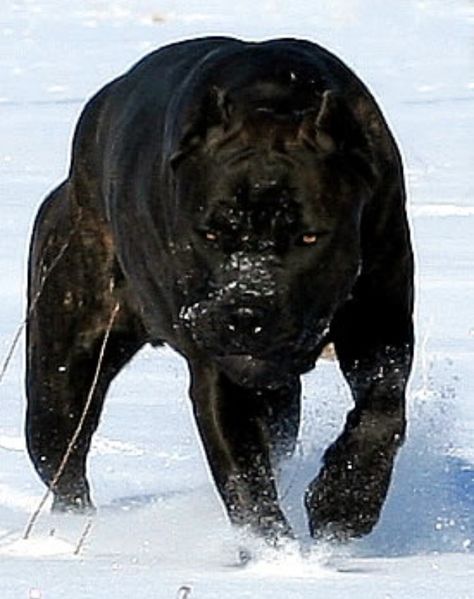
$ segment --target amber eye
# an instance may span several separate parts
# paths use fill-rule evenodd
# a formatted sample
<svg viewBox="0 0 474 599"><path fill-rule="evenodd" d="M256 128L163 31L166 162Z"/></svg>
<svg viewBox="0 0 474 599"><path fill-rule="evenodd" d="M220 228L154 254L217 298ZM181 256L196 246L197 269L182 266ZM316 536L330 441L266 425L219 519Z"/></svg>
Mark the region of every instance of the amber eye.
<svg viewBox="0 0 474 599"><path fill-rule="evenodd" d="M209 241L216 241L217 239L217 235L215 232L211 231L206 231L205 234L205 238Z"/></svg>
<svg viewBox="0 0 474 599"><path fill-rule="evenodd" d="M303 234L300 239L300 243L303 245L313 245L317 242L318 238L318 237L315 233L309 232L304 234Z"/></svg>

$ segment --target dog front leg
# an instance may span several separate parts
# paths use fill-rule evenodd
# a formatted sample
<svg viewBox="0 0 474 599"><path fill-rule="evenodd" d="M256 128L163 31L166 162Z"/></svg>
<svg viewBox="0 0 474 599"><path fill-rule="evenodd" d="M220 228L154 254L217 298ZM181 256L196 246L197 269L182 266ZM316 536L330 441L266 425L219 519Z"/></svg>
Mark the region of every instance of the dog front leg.
<svg viewBox="0 0 474 599"><path fill-rule="evenodd" d="M271 391L266 390L258 391L241 387L232 382L214 367L191 362L191 395L196 420L212 474L232 524L251 530L274 545L282 537L291 536L291 529L279 505L274 476L270 462L270 449L269 428L265 418L267 402L271 401L274 394L279 401L281 393L293 393L299 386Z"/></svg>

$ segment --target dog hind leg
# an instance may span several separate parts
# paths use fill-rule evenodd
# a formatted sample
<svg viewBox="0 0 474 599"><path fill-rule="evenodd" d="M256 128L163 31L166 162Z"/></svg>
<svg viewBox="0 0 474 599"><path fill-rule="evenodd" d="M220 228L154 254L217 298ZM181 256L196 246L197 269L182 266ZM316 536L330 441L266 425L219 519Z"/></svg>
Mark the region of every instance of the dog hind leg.
<svg viewBox="0 0 474 599"><path fill-rule="evenodd" d="M80 420L92 385L102 343L114 307L119 301L120 309L111 329L91 403L81 431L62 473L52 490L54 494L54 508L79 511L92 506L86 472L86 460L93 433L97 428L105 394L112 379L146 340L139 321L123 297L123 279L115 259L106 228L98 216L78 211L70 200L69 184L65 183L51 194L40 209L33 232L29 268L29 303L27 329L27 366L26 387L27 395L26 432L28 452L39 475L47 486L51 486Z"/></svg>

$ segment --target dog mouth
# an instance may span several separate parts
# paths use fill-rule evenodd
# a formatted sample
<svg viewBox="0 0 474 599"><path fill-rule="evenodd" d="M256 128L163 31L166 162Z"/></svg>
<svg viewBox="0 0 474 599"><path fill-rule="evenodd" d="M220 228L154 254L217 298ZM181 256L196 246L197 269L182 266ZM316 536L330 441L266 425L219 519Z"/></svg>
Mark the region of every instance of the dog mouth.
<svg viewBox="0 0 474 599"><path fill-rule="evenodd" d="M269 357L260 357L247 353L239 353L215 356L215 361L222 370L234 383L244 387L255 388L277 389L292 383L296 377L312 369L314 365L315 357L306 355L296 359L288 354Z"/></svg>
<svg viewBox="0 0 474 599"><path fill-rule="evenodd" d="M289 382L290 374L280 361L276 361L253 356L253 355L246 353L240 354L230 354L216 357L215 359L218 365L231 380L235 383L245 387L261 387L270 389L280 387Z"/></svg>
<svg viewBox="0 0 474 599"><path fill-rule="evenodd" d="M273 312L267 312L260 306L242 304L237 308L218 309L209 302L198 302L181 310L180 318L196 346L208 356L231 381L244 387L261 388L277 388L285 385L313 367L329 331L329 318L307 318L301 323L296 323L290 318L278 319ZM267 314L264 319L259 313ZM283 319L286 326L280 325Z"/></svg>

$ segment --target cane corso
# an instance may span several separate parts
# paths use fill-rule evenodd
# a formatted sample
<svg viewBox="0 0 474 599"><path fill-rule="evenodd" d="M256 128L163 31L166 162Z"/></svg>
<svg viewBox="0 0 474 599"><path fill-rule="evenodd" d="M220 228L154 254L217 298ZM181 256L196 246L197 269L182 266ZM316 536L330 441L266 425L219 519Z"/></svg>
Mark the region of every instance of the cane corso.
<svg viewBox="0 0 474 599"><path fill-rule="evenodd" d="M29 315L27 333L27 445L35 469L54 494L53 510L82 511L92 508L85 463L110 381L144 344L168 344L188 360L192 408L214 480L232 523L255 532L271 542L293 534L279 503L275 480L276 457L291 455L299 431L301 375L313 368L324 347L331 341L355 402L341 434L329 448L304 497L312 536L345 540L368 533L377 521L388 489L395 456L405 434L405 389L412 361L413 259L406 216L403 171L399 151L376 101L358 78L335 56L314 43L289 38L253 43L222 37L210 37L168 45L151 54L97 93L84 109L75 131L69 175L41 205L33 231L29 267ZM93 383L106 330L115 306L119 305L102 358L97 384ZM67 461L56 475L89 398L90 404Z"/></svg>

